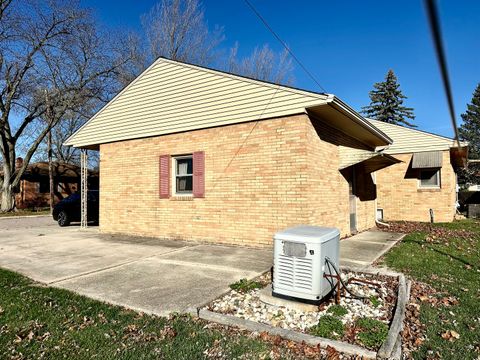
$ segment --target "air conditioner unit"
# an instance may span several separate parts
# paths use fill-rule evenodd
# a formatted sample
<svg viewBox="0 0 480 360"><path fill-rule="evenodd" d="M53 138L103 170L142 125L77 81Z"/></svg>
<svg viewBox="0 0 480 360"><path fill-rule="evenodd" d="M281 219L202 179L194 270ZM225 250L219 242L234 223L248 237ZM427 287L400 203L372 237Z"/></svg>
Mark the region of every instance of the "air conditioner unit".
<svg viewBox="0 0 480 360"><path fill-rule="evenodd" d="M336 279L323 277L325 273L334 275L335 271L332 266L328 267L324 261L327 256L339 269L339 244L340 232L337 228L306 226L297 226L274 234L274 265L272 285L272 295L285 298L294 298L304 302L319 303L331 290L336 283Z"/></svg>

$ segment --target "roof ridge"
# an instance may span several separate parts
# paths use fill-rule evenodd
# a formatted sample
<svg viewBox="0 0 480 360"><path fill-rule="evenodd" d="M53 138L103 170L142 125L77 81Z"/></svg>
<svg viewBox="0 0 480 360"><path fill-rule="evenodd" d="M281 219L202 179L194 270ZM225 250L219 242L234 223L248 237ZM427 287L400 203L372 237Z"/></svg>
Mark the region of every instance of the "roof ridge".
<svg viewBox="0 0 480 360"><path fill-rule="evenodd" d="M207 66L190 63L183 61L169 59L165 57L159 56L155 62L160 60L169 63L171 63L187 67L192 67L197 69L203 71L233 78L237 80L244 81L270 87L274 89L280 87L287 91L290 91L296 93L307 94L311 96L320 98L326 97L330 94L321 92L317 92L300 88L279 83L275 83L270 81L257 79L251 77L217 69Z"/></svg>

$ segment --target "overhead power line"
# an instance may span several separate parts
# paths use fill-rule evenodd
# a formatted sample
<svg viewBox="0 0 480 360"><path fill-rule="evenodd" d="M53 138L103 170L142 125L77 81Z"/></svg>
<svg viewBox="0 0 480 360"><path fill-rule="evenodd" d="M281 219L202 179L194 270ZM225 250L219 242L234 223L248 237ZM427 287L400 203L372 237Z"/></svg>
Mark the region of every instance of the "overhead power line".
<svg viewBox="0 0 480 360"><path fill-rule="evenodd" d="M448 74L446 58L443 46L442 38L437 9L435 0L425 0L426 7L433 39L436 51L436 55L440 68L443 84L447 99L451 120L453 128L454 128L455 136L458 146L460 146L458 129L455 114L452 92Z"/></svg>
<svg viewBox="0 0 480 360"><path fill-rule="evenodd" d="M317 86L324 92L326 92L325 89L313 75L303 64L296 56L293 52L268 23L256 9L249 0L244 0L245 2L253 12L260 20L264 25L280 43L286 50L295 61L304 71Z"/></svg>

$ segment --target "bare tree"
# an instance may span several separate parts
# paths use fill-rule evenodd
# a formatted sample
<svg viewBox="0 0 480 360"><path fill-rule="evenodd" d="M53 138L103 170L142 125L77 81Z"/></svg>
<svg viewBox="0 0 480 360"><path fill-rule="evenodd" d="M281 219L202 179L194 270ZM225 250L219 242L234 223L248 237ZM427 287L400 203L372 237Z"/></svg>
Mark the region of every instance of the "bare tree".
<svg viewBox="0 0 480 360"><path fill-rule="evenodd" d="M206 66L215 66L223 70L257 79L287 84L292 83L293 79L291 76L293 68L291 60L287 51L276 53L267 45L255 48L252 54L243 58L238 59L238 42L231 50L229 55L219 50L219 46L224 39L223 28L217 26L214 30L210 30L204 16L204 11L199 0L161 0L146 14L141 17L144 33L144 37L131 32L128 37L129 41L124 50L133 61L129 62L122 70L120 80L124 86L128 84L150 64L160 56L175 60ZM146 37L146 42L141 40Z"/></svg>
<svg viewBox="0 0 480 360"><path fill-rule="evenodd" d="M52 160L61 163L66 163L80 165L80 149L73 147L63 145L65 141L83 125L94 112L93 110L85 114L75 112L75 113L70 112L64 115L63 117L51 131L51 152ZM32 160L35 161L46 161L48 158L48 141L43 141L39 146ZM89 160L88 166L91 168L98 168L98 153L93 151L89 153L88 161ZM20 144L20 152L26 148L21 144ZM27 144L31 140L26 140Z"/></svg>
<svg viewBox="0 0 480 360"><path fill-rule="evenodd" d="M121 87L125 87L150 65L155 59L149 52L141 36L135 32L130 32L123 37L127 40L124 45L119 51L124 54L121 56L131 60L127 62L119 69L117 76L117 80Z"/></svg>
<svg viewBox="0 0 480 360"><path fill-rule="evenodd" d="M230 52L230 56L227 63L227 69L229 72L257 79L276 83L289 84L293 82L292 72L293 68L291 58L286 50L280 53L275 52L266 44L260 48L256 47L251 55L240 59L238 57L238 44L237 42Z"/></svg>
<svg viewBox="0 0 480 360"><path fill-rule="evenodd" d="M125 60L120 63L109 54L104 52L92 18L88 12L79 8L77 3L53 0L46 2L40 2L33 0L19 0L4 8L4 13L9 10L9 16L0 18L0 32L3 37L0 49L0 153L3 159L3 177L0 181L1 201L1 211L10 211L15 209L14 193L33 155L46 136L60 121L67 113L102 98L111 75ZM26 149L22 166L16 170L15 162L19 140L26 134L30 134L30 140Z"/></svg>
<svg viewBox="0 0 480 360"><path fill-rule="evenodd" d="M158 3L146 14L141 18L151 55L155 58L162 56L174 60L183 61L201 65L208 65L215 59L217 46L223 41L224 37L222 28L217 28L212 31L208 28L208 25L204 18L204 10L198 0L163 0Z"/></svg>

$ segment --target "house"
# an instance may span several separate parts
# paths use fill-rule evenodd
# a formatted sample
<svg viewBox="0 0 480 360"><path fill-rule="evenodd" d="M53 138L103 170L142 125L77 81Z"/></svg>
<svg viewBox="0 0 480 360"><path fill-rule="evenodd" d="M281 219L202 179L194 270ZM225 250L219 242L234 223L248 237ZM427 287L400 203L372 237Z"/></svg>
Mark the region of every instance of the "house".
<svg viewBox="0 0 480 360"><path fill-rule="evenodd" d="M18 190L15 195L16 207L20 209L48 207L50 203L50 188L48 162L30 163L22 176ZM58 162L53 162L54 194L55 198L54 203L75 192L80 188L80 167L76 165ZM98 188L98 172L94 171L89 171L89 186L92 188ZM23 162L23 158L16 158L16 168L19 168Z"/></svg>
<svg viewBox="0 0 480 360"><path fill-rule="evenodd" d="M155 62L67 140L66 145L100 151L100 231L253 246L270 246L273 234L280 229L299 224L335 226L345 235L373 227L376 220L376 185L373 173L401 161L381 150L392 144L392 138L356 112L334 95L312 92L252 79L180 62L160 58Z"/></svg>
<svg viewBox="0 0 480 360"><path fill-rule="evenodd" d="M453 139L418 130L374 120L369 120L371 124L383 131L393 140L393 144L384 149L384 152L402 161L395 165L381 170L376 173L378 218L388 221L396 220L429 222L432 215L435 222L449 222L453 220L456 213L458 193L456 169L465 165L467 154L467 143L461 143L459 148Z"/></svg>

